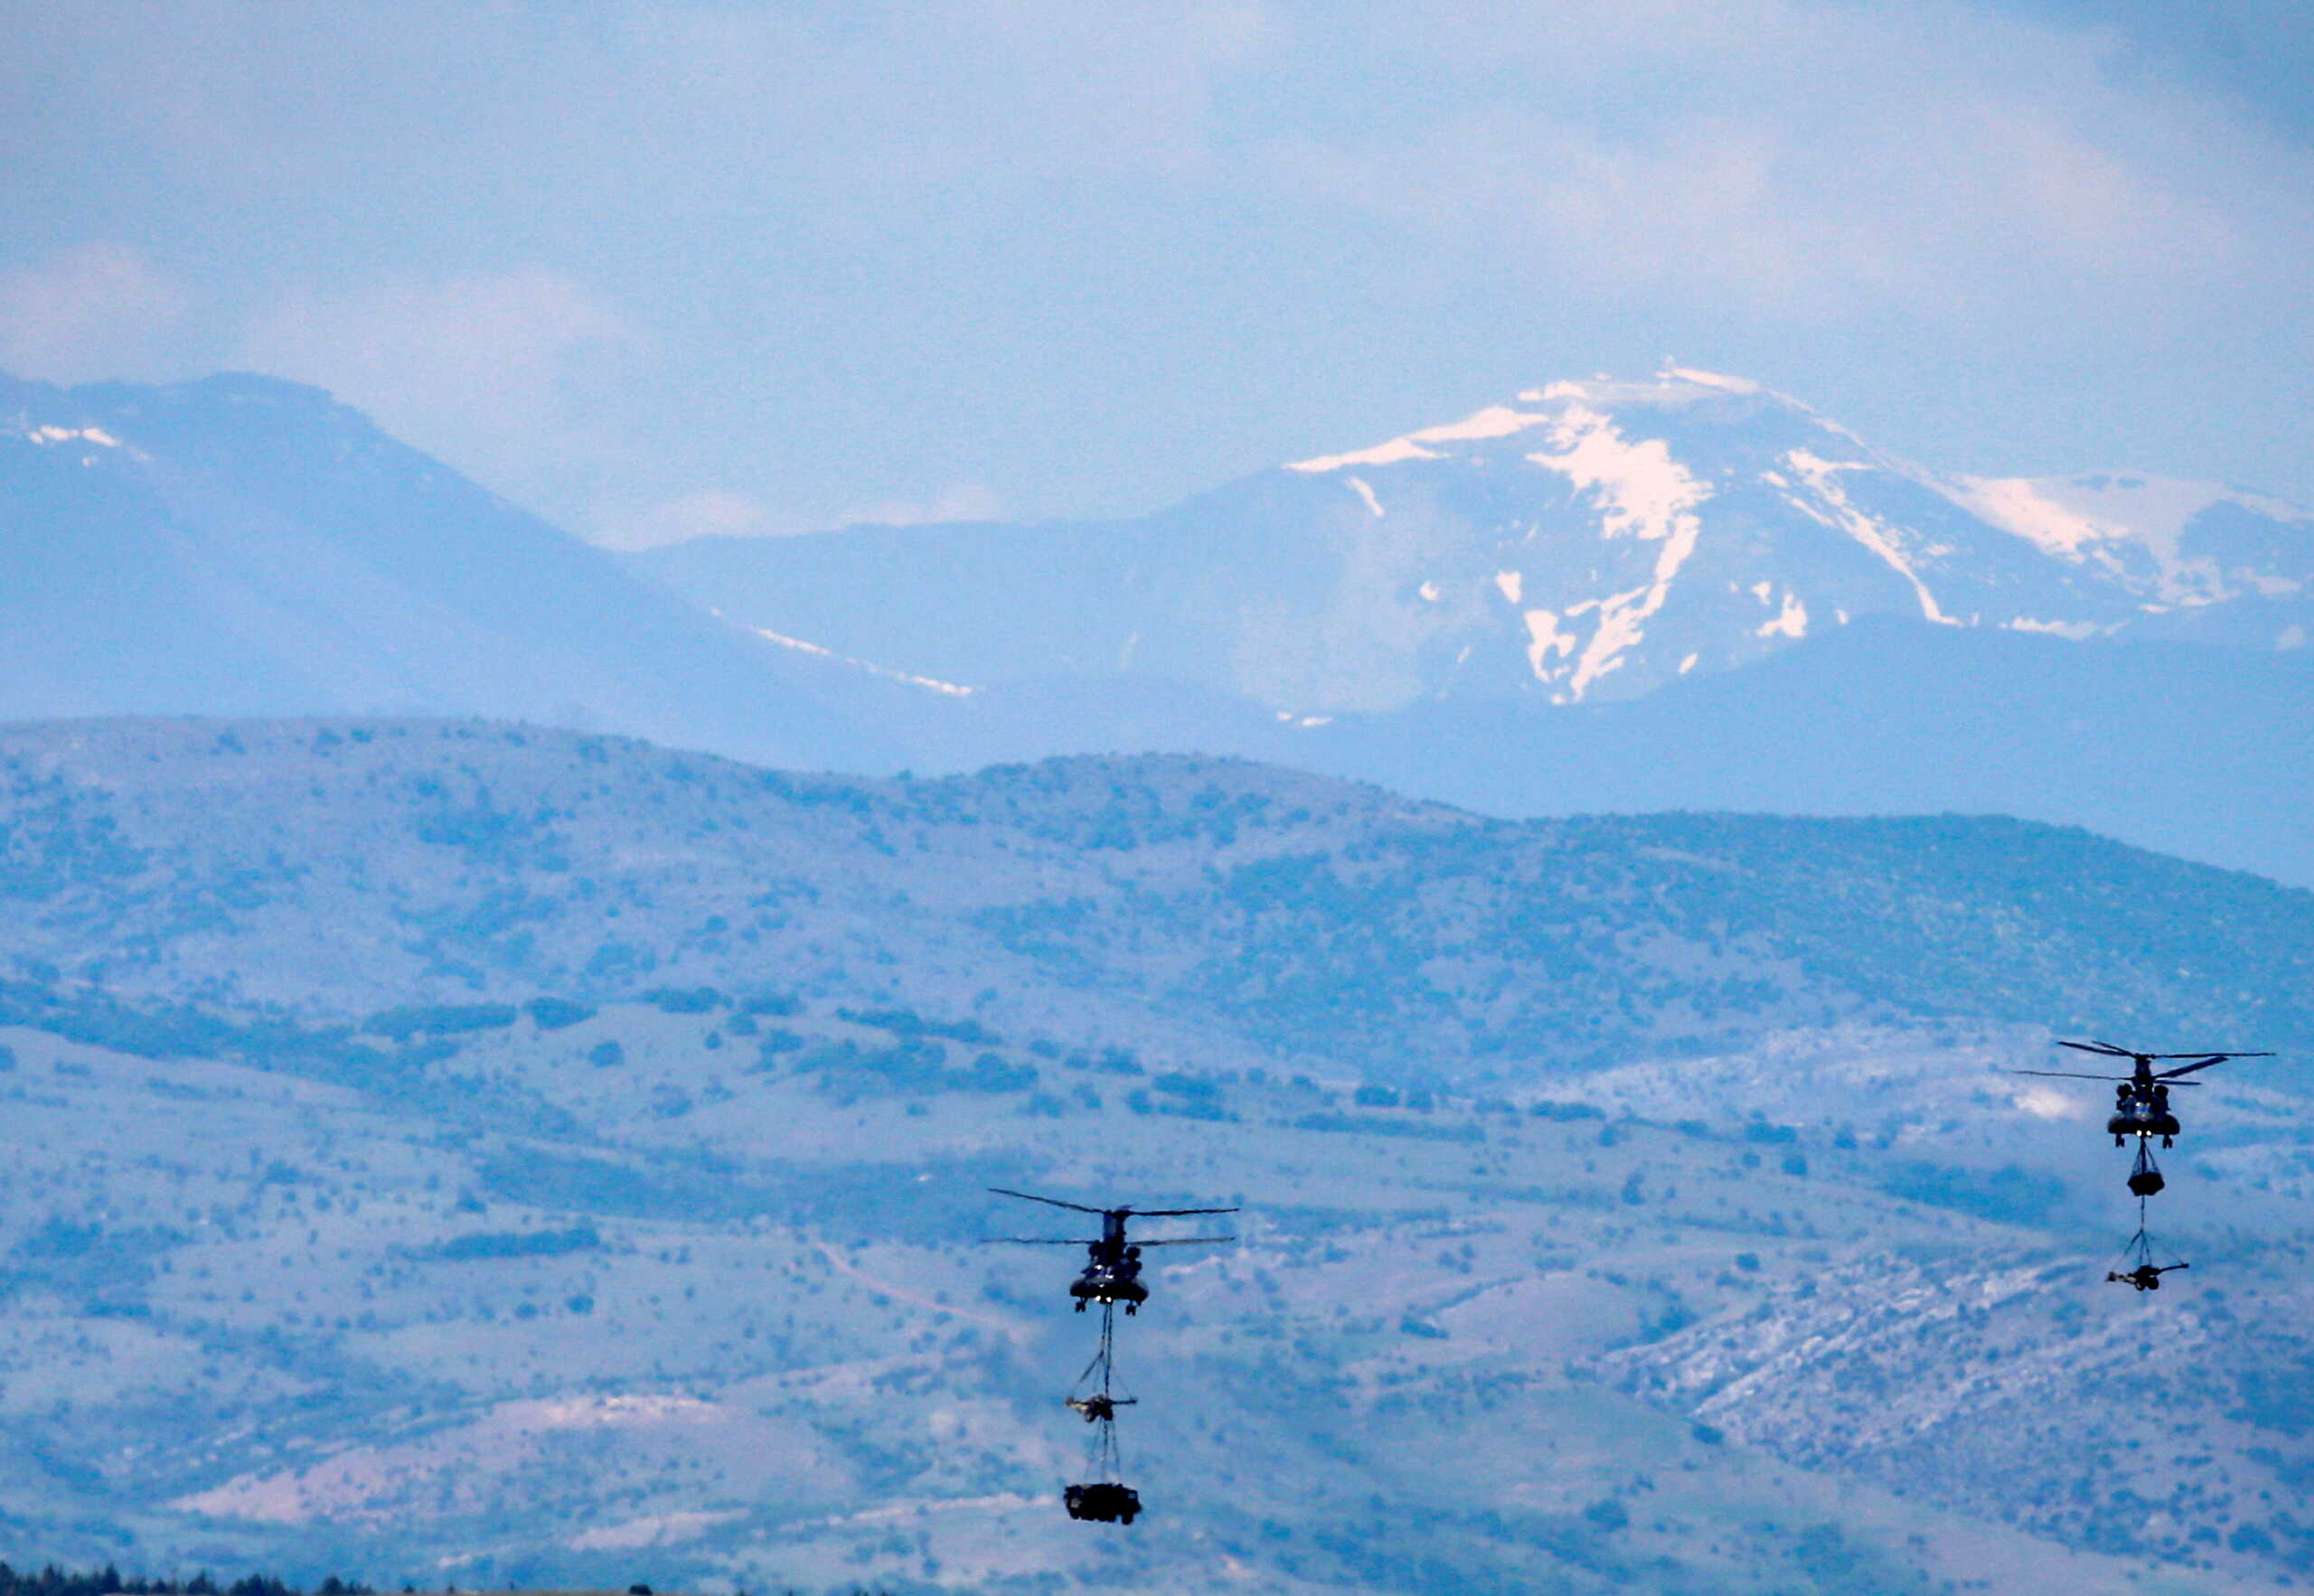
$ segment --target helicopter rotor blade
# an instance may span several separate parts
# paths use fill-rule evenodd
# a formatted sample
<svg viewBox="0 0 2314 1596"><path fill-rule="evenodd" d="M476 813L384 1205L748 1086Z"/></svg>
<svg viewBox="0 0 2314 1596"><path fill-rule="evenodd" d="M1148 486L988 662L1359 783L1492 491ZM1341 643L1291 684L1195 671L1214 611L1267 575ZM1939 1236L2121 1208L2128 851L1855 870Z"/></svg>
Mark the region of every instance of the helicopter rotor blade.
<svg viewBox="0 0 2314 1596"><path fill-rule="evenodd" d="M2059 1040L2055 1045L2076 1050L2112 1056L2135 1057L2130 1051L2109 1043L2093 1041L2088 1043Z"/></svg>
<svg viewBox="0 0 2314 1596"><path fill-rule="evenodd" d="M2150 1058L2159 1059L2189 1058L2196 1059L2209 1057L2231 1058L2272 1056L2276 1056L2270 1052L2234 1052L2215 1053L2213 1049L2201 1051L2170 1054L2157 1054L2145 1056Z"/></svg>
<svg viewBox="0 0 2314 1596"><path fill-rule="evenodd" d="M1201 1244L1228 1243L1239 1239L1234 1235L1217 1235L1164 1239L1134 1242L1133 1245L1142 1247L1185 1244Z"/></svg>
<svg viewBox="0 0 2314 1596"><path fill-rule="evenodd" d="M2199 1061L2175 1069L2157 1072L2155 1078L2165 1083L2176 1082L2178 1078L2225 1061L2235 1056L2225 1054L2201 1057Z"/></svg>
<svg viewBox="0 0 2314 1596"><path fill-rule="evenodd" d="M1094 1215L1104 1215L1109 1211L1103 1209L1004 1188L990 1188L985 1189L992 1193Z"/></svg>
<svg viewBox="0 0 2314 1596"><path fill-rule="evenodd" d="M1124 1211L1136 1217L1179 1216L1235 1213L1241 1210L1235 1207L1213 1207L1171 1210L1142 1209L1136 1208Z"/></svg>
<svg viewBox="0 0 2314 1596"><path fill-rule="evenodd" d="M2025 1069L2011 1069L2003 1072L2021 1075L2106 1081L2127 1081L2130 1077L2069 1072Z"/></svg>
<svg viewBox="0 0 2314 1596"><path fill-rule="evenodd" d="M1093 1244L1089 1239L1068 1238L986 1237L976 1238L977 1244L1041 1244L1079 1246Z"/></svg>

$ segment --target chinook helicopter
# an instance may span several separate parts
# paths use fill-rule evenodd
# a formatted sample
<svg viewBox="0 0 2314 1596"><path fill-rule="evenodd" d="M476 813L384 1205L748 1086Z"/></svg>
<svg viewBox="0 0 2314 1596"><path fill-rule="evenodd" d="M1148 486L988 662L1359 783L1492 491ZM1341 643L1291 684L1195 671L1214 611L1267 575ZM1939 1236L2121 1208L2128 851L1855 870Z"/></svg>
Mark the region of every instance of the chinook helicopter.
<svg viewBox="0 0 2314 1596"><path fill-rule="evenodd" d="M2181 1128L2169 1104L2168 1091L2170 1084L2199 1085L2178 1078L2233 1058L2273 1056L2271 1053L2211 1052L2161 1055L2137 1052L2099 1040L2088 1042L2058 1041L2058 1046L2110 1058L2131 1060L2133 1067L2130 1076L2047 1070L2014 1070L2008 1073L2069 1078L2116 1081L2115 1110L2106 1126L2119 1147L2132 1134L2140 1138L2141 1155L2146 1141L2158 1135L2164 1148L2171 1147ZM2176 1059L2193 1060L2178 1068L2155 1071L2155 1062ZM2153 1172L2155 1190L2159 1189L2158 1172Z"/></svg>
<svg viewBox="0 0 2314 1596"><path fill-rule="evenodd" d="M991 1241L1025 1244L1084 1245L1088 1260L1081 1274L1068 1288L1079 1313L1096 1301L1105 1309L1121 1302L1130 1316L1148 1299L1148 1288L1141 1282L1143 1247L1155 1245L1219 1244L1236 1240L1233 1235L1207 1235L1128 1243L1126 1223L1133 1217L1170 1217L1236 1213L1237 1207L1171 1210L1137 1209L1130 1206L1105 1209L993 1187L992 1193L1101 1216L1104 1230L1098 1239L998 1237Z"/></svg>

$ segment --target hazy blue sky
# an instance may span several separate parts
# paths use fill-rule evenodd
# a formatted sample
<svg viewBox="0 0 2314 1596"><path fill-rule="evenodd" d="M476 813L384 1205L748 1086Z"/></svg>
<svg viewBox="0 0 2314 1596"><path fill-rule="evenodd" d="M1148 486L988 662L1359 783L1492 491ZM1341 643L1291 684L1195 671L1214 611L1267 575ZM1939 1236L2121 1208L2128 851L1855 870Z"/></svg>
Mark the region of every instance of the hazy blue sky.
<svg viewBox="0 0 2314 1596"><path fill-rule="evenodd" d="M1368 443L1562 375L1652 370L1664 357L1754 376L1814 402L1886 446L1955 471L2036 473L2112 465L2228 477L2314 501L2314 54L2299 5L1591 0L1301 4L1301 0L992 0L988 4L99 4L0 1L0 369L65 380L251 368L322 383L499 490L606 540L936 514L1133 512L1276 461Z"/></svg>

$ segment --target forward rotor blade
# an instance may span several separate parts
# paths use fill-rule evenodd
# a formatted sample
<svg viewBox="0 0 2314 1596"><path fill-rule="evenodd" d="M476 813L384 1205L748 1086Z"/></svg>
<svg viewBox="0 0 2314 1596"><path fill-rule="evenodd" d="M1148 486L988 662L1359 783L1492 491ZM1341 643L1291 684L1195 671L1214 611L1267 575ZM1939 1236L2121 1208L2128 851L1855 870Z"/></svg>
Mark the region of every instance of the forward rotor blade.
<svg viewBox="0 0 2314 1596"><path fill-rule="evenodd" d="M1085 1213L1098 1215L1105 1214L1107 1210L1004 1188L991 1188L986 1189L992 1193Z"/></svg>
<svg viewBox="0 0 2314 1596"><path fill-rule="evenodd" d="M1135 1242L1132 1244L1143 1247L1183 1244L1201 1244L1234 1242L1237 1239L1235 1235L1182 1237Z"/></svg>
<svg viewBox="0 0 2314 1596"><path fill-rule="evenodd" d="M2076 1050L2114 1056L2134 1057L2128 1050L2105 1043L2085 1043L2059 1040L2055 1045Z"/></svg>
<svg viewBox="0 0 2314 1596"><path fill-rule="evenodd" d="M1235 1213L1241 1210L1235 1207L1211 1207L1171 1210L1142 1209L1138 1208L1126 1210L1135 1217L1178 1216Z"/></svg>
<svg viewBox="0 0 2314 1596"><path fill-rule="evenodd" d="M2156 1079L2173 1082L2178 1077L2225 1061L2238 1058L2275 1056L2272 1052L2222 1054L2201 1058L2198 1062L2176 1069L2156 1073ZM2198 1056L2188 1055L2159 1056L2194 1057Z"/></svg>
<svg viewBox="0 0 2314 1596"><path fill-rule="evenodd" d="M2026 1069L2011 1069L2004 1072L2021 1075L2106 1081L2127 1081L2130 1077L2087 1074L2077 1072L2067 1072Z"/></svg>

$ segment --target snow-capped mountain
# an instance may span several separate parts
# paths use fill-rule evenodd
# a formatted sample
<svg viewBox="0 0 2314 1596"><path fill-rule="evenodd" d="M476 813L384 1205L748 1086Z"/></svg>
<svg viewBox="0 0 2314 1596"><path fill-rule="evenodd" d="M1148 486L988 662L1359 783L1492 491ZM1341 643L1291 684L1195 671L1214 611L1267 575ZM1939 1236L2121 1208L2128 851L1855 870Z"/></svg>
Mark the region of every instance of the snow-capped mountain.
<svg viewBox="0 0 2314 1596"><path fill-rule="evenodd" d="M1333 482L1378 523L1399 512L1424 522L1461 521L1474 534L1415 588L1415 599L1439 611L1461 666L1509 624L1536 686L1557 704L1641 694L1682 673L1743 664L1784 642L1867 614L1900 614L1934 624L2054 633L2069 638L2187 630L2201 612L2306 601L2314 575L2314 516L2273 501L2205 484L2100 475L2056 482L1941 477L1880 454L1799 402L1733 377L1675 368L1649 382L1559 382L1453 423L1285 468ZM2306 636L2295 617L2262 624L2229 612L2228 640L2292 647Z"/></svg>
<svg viewBox="0 0 2314 1596"><path fill-rule="evenodd" d="M1428 699L1510 699L1563 705L1638 698L1685 675L1725 671L1867 615L2087 638L2148 635L2288 650L2314 629L2314 512L2213 484L2112 475L2037 481L1942 476L1885 455L1800 402L1738 379L1675 367L1649 380L1556 382L1453 422L1266 471L1140 521L1105 525L854 530L775 541L706 540L642 557L680 590L766 631L956 685L1053 676L1142 676L1199 685L1297 718L1394 711Z"/></svg>
<svg viewBox="0 0 2314 1596"><path fill-rule="evenodd" d="M314 390L261 378L229 375L162 389L115 384L69 390L0 378L0 718L99 714L394 712L494 715L641 734L804 765L886 763L852 702L874 685L701 615L592 548L479 488Z"/></svg>
<svg viewBox="0 0 2314 1596"><path fill-rule="evenodd" d="M1387 443L1274 467L1134 522L856 530L789 540L707 540L642 559L673 594L406 447L318 391L252 378L66 390L0 380L0 718L120 714L480 714L616 731L795 767L929 772L1064 754L1155 750L1234 754L1356 778L1502 815L1712 807L1816 813L1992 812L2089 826L2131 841L2314 886L2314 650L2307 650L2314 524L2302 512L2234 490L2122 476L2022 483L1942 477L1879 455L1801 404L1731 380L1674 371L1645 382L1559 384Z"/></svg>

